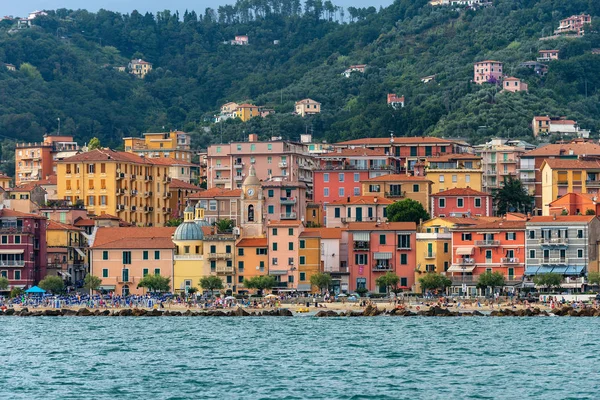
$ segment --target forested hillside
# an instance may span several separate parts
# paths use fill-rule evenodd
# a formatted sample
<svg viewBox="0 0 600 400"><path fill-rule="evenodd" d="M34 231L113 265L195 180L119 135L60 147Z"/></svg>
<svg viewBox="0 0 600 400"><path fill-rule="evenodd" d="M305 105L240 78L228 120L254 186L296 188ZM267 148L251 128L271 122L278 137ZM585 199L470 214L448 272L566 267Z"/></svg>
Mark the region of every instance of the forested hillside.
<svg viewBox="0 0 600 400"><path fill-rule="evenodd" d="M33 28L15 31L13 21L0 21L0 62L17 65L15 72L0 68L0 125L3 137L31 142L57 130L57 118L61 118L61 133L73 134L82 142L97 135L103 145L120 146L122 137L165 129L180 129L194 133L194 146L204 147L212 141L238 139L251 132L295 138L307 130L328 141L369 136L403 136L428 135L465 138L478 143L491 136L518 137L533 141L529 125L534 114L563 115L578 120L581 126L597 134L600 129L600 55L592 54L592 48L600 48L600 2L595 0L493 0L493 6L473 11L429 6L426 0L398 0L388 8L340 9L329 2L274 0L265 2L247 1L198 14L191 12L179 15L167 11L151 14L57 10L35 19ZM504 61L506 73L523 79L529 86L529 93L500 93L496 86L472 84L473 62L485 59ZM209 120L226 101L247 102L275 109L276 114L244 123L231 120L214 125ZM583 38L540 41L541 36L550 34L562 18L584 12L592 15L593 25ZM548 74L541 79L533 71L517 67L523 61L534 60L539 49L559 48L562 60L550 62ZM143 81L113 68L126 65L131 58L142 58L154 64L154 69ZM294 102L308 96L322 103L322 114L308 118L293 116ZM387 92L406 96L406 106L396 111L386 105ZM340 75L350 64L368 64L366 72L346 78ZM234 46L226 43L237 34L249 35L250 46ZM425 85L419 78L436 74L436 80Z"/></svg>

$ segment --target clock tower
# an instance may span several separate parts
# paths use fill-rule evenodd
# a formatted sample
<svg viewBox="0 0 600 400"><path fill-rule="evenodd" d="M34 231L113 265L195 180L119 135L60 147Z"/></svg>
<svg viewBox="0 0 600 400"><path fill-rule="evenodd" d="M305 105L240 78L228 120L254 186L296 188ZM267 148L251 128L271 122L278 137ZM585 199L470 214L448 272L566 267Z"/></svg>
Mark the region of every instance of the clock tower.
<svg viewBox="0 0 600 400"><path fill-rule="evenodd" d="M254 165L250 165L249 175L244 181L242 185L241 204L241 221L242 235L245 237L264 237L264 200L262 190L261 182L256 176Z"/></svg>

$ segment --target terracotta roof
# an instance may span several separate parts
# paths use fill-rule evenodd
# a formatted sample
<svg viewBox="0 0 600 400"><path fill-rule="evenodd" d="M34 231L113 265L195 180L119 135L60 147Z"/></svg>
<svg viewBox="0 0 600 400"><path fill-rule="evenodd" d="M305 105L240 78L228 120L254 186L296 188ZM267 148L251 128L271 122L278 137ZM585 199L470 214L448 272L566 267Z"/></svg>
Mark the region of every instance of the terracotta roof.
<svg viewBox="0 0 600 400"><path fill-rule="evenodd" d="M536 116L535 115L534 120L539 121L550 121L550 118L547 116Z"/></svg>
<svg viewBox="0 0 600 400"><path fill-rule="evenodd" d="M559 52L559 50L539 50L540 53L545 52Z"/></svg>
<svg viewBox="0 0 600 400"><path fill-rule="evenodd" d="M338 148L331 152L324 153L317 156L319 158L341 157L348 156L361 156L368 157L377 156L392 157L391 155L385 154L385 148L379 148L371 149L360 147L354 148Z"/></svg>
<svg viewBox="0 0 600 400"><path fill-rule="evenodd" d="M481 157L474 154L464 153L460 153L462 154L450 154L442 155L434 157L429 157L428 156L427 161L432 162L445 162L462 159L466 159L470 160L481 159Z"/></svg>
<svg viewBox="0 0 600 400"><path fill-rule="evenodd" d="M348 231L359 231L386 230L412 230L416 231L416 223L412 222L384 222L380 223L372 222L352 222L348 224Z"/></svg>
<svg viewBox="0 0 600 400"><path fill-rule="evenodd" d="M302 221L296 220L271 220L273 221L268 221L268 226L298 226L302 224Z"/></svg>
<svg viewBox="0 0 600 400"><path fill-rule="evenodd" d="M238 105L238 109L241 108L258 108L258 106L246 103Z"/></svg>
<svg viewBox="0 0 600 400"><path fill-rule="evenodd" d="M561 215L554 216L537 216L533 217L528 221L531 223L551 223L556 222L565 223L574 222L572 223L579 222L589 222L593 220L597 216L593 215L588 216L586 215L569 215L565 216Z"/></svg>
<svg viewBox="0 0 600 400"><path fill-rule="evenodd" d="M306 99L300 100L295 103L298 104L310 104L314 103L321 104L313 99L307 98Z"/></svg>
<svg viewBox="0 0 600 400"><path fill-rule="evenodd" d="M436 219L447 221L456 225L472 225L485 224L491 222L501 220L497 217L436 217Z"/></svg>
<svg viewBox="0 0 600 400"><path fill-rule="evenodd" d="M577 122L573 120L566 120L561 119L557 120L553 120L552 119L551 124L566 125L573 125L577 124Z"/></svg>
<svg viewBox="0 0 600 400"><path fill-rule="evenodd" d="M506 77L505 76L504 81L520 81L520 79L515 77Z"/></svg>
<svg viewBox="0 0 600 400"><path fill-rule="evenodd" d="M600 169L600 161L592 160L563 159L554 159L550 158L545 160L542 164L542 169L544 164L548 165L553 169Z"/></svg>
<svg viewBox="0 0 600 400"><path fill-rule="evenodd" d="M169 186L169 190L176 189L184 189L200 191L204 190L198 186L183 181L178 179L173 178Z"/></svg>
<svg viewBox="0 0 600 400"><path fill-rule="evenodd" d="M463 231L482 230L490 229L495 230L524 230L526 226L526 221L509 221L499 219L489 222L490 221L483 222L483 221L472 226L462 227L457 227L453 229L455 230Z"/></svg>
<svg viewBox="0 0 600 400"><path fill-rule="evenodd" d="M49 220L47 223L47 230L71 230L80 231L81 229L75 226L62 223L53 220Z"/></svg>
<svg viewBox="0 0 600 400"><path fill-rule="evenodd" d="M100 215L93 217L92 218L92 219L97 220L119 220L121 219L116 216L114 216L110 214L105 213L101 213Z"/></svg>
<svg viewBox="0 0 600 400"><path fill-rule="evenodd" d="M241 189L224 189L215 187L215 188L208 189L197 193L190 194L187 198L192 199L203 198L209 199L217 197L240 197L242 193Z"/></svg>
<svg viewBox="0 0 600 400"><path fill-rule="evenodd" d="M503 64L502 62L494 60L485 60L481 61L475 63L477 64L484 63L496 63Z"/></svg>
<svg viewBox="0 0 600 400"><path fill-rule="evenodd" d="M326 204L326 206L335 205L354 205L367 204L371 205L372 204L393 204L394 201L384 197L372 196L350 196L345 199L339 199Z"/></svg>
<svg viewBox="0 0 600 400"><path fill-rule="evenodd" d="M236 247L268 247L268 242L267 238L247 238L240 240L236 245Z"/></svg>
<svg viewBox="0 0 600 400"><path fill-rule="evenodd" d="M183 160L174 159L166 157L159 157L155 158L145 157L143 158L149 163L155 165L178 166L195 166L197 165Z"/></svg>
<svg viewBox="0 0 600 400"><path fill-rule="evenodd" d="M39 186L37 182L28 182L28 183L18 186L12 188L8 188L4 189L7 191L18 192L30 192L34 189Z"/></svg>
<svg viewBox="0 0 600 400"><path fill-rule="evenodd" d="M369 179L363 181L366 182L386 182L391 181L395 182L410 181L427 181L432 182L424 176L415 176L403 174L390 174L388 175L383 175Z"/></svg>
<svg viewBox="0 0 600 400"><path fill-rule="evenodd" d="M3 217L19 217L28 218L43 219L47 219L41 215L25 213L6 208L2 208L4 209L0 209L0 218Z"/></svg>
<svg viewBox="0 0 600 400"><path fill-rule="evenodd" d="M117 151L107 148L105 149L97 149L83 153L82 153L57 161L61 163L78 162L100 161L133 162L131 163L149 164L148 158L143 158L133 153Z"/></svg>
<svg viewBox="0 0 600 400"><path fill-rule="evenodd" d="M588 198L586 199L590 202L595 203L598 201L598 195L593 193L581 193L569 192L556 199L549 203L549 205L552 205L558 202L558 203L563 202L566 200L570 200L571 197L579 197Z"/></svg>
<svg viewBox="0 0 600 400"><path fill-rule="evenodd" d="M40 180L36 182L39 185L57 185L57 175L55 174L53 175L51 175L44 179Z"/></svg>
<svg viewBox="0 0 600 400"><path fill-rule="evenodd" d="M576 143L558 144L551 144L528 151L523 154L524 157L533 156L552 156L595 155L600 155L600 145L592 142L574 142ZM573 154L569 154L572 150Z"/></svg>
<svg viewBox="0 0 600 400"><path fill-rule="evenodd" d="M176 227L100 227L97 231L92 249L172 249L174 245L171 239Z"/></svg>
<svg viewBox="0 0 600 400"><path fill-rule="evenodd" d="M95 226L95 224L94 220L85 218L78 218L74 223L75 226Z"/></svg>
<svg viewBox="0 0 600 400"><path fill-rule="evenodd" d="M202 230L206 238L207 235L213 235L214 233L214 228L211 226L201 226Z"/></svg>
<svg viewBox="0 0 600 400"><path fill-rule="evenodd" d="M394 137L392 143L390 143L390 138L386 137L381 138L368 138L356 139L337 143L334 145L387 145L410 144L451 144L458 142L454 140L434 137Z"/></svg>
<svg viewBox="0 0 600 400"><path fill-rule="evenodd" d="M319 237L323 239L341 239L343 229L335 228L306 228L300 235L300 237Z"/></svg>
<svg viewBox="0 0 600 400"><path fill-rule="evenodd" d="M475 190L469 187L465 188L454 188L433 194L430 196L492 196L488 193Z"/></svg>

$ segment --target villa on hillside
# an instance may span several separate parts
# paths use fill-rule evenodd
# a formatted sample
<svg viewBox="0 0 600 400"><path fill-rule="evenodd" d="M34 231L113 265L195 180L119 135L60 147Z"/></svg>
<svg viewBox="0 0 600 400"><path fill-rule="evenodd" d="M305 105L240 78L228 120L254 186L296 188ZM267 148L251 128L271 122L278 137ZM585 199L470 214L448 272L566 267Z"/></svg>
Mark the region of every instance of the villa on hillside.
<svg viewBox="0 0 600 400"><path fill-rule="evenodd" d="M387 96L387 104L393 108L395 109L402 108L404 107L405 101L405 97L403 96L398 96L394 93L389 93Z"/></svg>
<svg viewBox="0 0 600 400"><path fill-rule="evenodd" d="M574 15L565 19L561 20L559 27L553 32L558 35L565 34L574 34L578 36L584 36L584 28L586 24L591 24L591 16L587 14L582 14L578 15Z"/></svg>
<svg viewBox="0 0 600 400"><path fill-rule="evenodd" d="M503 73L503 63L498 61L490 60L483 60L485 61L476 62L474 65L474 77L473 81L477 84L490 83L494 83L498 82L502 80Z"/></svg>
<svg viewBox="0 0 600 400"><path fill-rule="evenodd" d="M346 69L346 70L341 74L347 78L348 78L352 75L351 74L355 72L364 73L367 66L368 65L362 64L358 65L353 65Z"/></svg>

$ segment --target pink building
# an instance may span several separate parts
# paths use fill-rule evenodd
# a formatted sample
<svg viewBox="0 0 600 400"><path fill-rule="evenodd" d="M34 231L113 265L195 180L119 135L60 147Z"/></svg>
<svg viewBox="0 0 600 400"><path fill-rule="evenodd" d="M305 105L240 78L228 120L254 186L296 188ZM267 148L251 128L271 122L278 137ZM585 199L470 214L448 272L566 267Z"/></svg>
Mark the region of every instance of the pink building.
<svg viewBox="0 0 600 400"><path fill-rule="evenodd" d="M247 35L236 35L234 39L231 42L232 45L248 45L249 43L249 39Z"/></svg>
<svg viewBox="0 0 600 400"><path fill-rule="evenodd" d="M307 145L283 140L276 138L267 142L259 142L257 134L250 134L247 142L234 142L227 144L218 144L209 146L207 156L207 185L209 189L215 187L230 189L241 188L244 178L248 176L250 165L254 165L258 179L264 181L273 178L279 178L283 180L304 182L307 186L307 197L311 198L313 189L313 179L312 172L315 167L315 161L313 156L309 154Z"/></svg>
<svg viewBox="0 0 600 400"><path fill-rule="evenodd" d="M511 141L504 139L495 138L488 142L474 147L475 154L481 157L483 173L482 180L482 190L489 193L496 189L500 189L503 182L508 176L512 176L516 177L519 170L519 164L521 155L527 151L535 148L535 146L529 144L521 141Z"/></svg>
<svg viewBox="0 0 600 400"><path fill-rule="evenodd" d="M513 77L505 77L503 81L503 90L513 92L528 91L528 85L520 80L519 78Z"/></svg>
<svg viewBox="0 0 600 400"><path fill-rule="evenodd" d="M494 83L498 82L502 80L503 72L503 63L498 61L490 60L484 60L486 61L481 61L474 64L474 82L478 84L489 83Z"/></svg>
<svg viewBox="0 0 600 400"><path fill-rule="evenodd" d="M306 184L303 182L292 182L279 179L262 182L263 196L265 203L266 216L267 220L305 220L306 204Z"/></svg>
<svg viewBox="0 0 600 400"><path fill-rule="evenodd" d="M278 291L292 291L297 289L299 280L298 261L298 238L305 228L300 220L290 220L288 221L269 221L267 231L269 262L269 274L275 276L277 283L274 289Z"/></svg>
<svg viewBox="0 0 600 400"><path fill-rule="evenodd" d="M387 104L395 109L401 108L404 107L405 98L404 96L400 96L400 97L393 93L391 93L387 95Z"/></svg>
<svg viewBox="0 0 600 400"><path fill-rule="evenodd" d="M382 222L386 220L387 216L386 209L389 205L394 203L394 201L386 198L374 196L356 196L338 200L325 204L326 222L326 227L331 228L346 228L350 222L374 222L378 221Z"/></svg>
<svg viewBox="0 0 600 400"><path fill-rule="evenodd" d="M580 15L574 15L568 18L561 20L558 28L553 32L556 34L575 34L579 36L584 36L584 28L586 24L591 24L591 16L586 14L582 14Z"/></svg>
<svg viewBox="0 0 600 400"><path fill-rule="evenodd" d="M473 216L486 217L493 215L493 209L492 196L488 193L478 191L468 188L455 188L431 195L431 214L432 218L439 217L461 217L465 216L469 217Z"/></svg>
<svg viewBox="0 0 600 400"><path fill-rule="evenodd" d="M546 62L559 59L559 50L540 50L539 52L539 56L536 61L542 62Z"/></svg>
<svg viewBox="0 0 600 400"><path fill-rule="evenodd" d="M376 279L388 272L393 272L400 277L399 288L405 291L413 290L416 262L416 224L412 222L391 222L387 223L367 222L355 222L348 224L348 264L350 268L350 291L354 291L361 287L373 292L385 293L387 288L377 286Z"/></svg>
<svg viewBox="0 0 600 400"><path fill-rule="evenodd" d="M9 290L16 287L25 288L33 286L46 276L47 262L46 229L46 219L38 215L23 213L9 209L0 209L0 276L9 279Z"/></svg>

